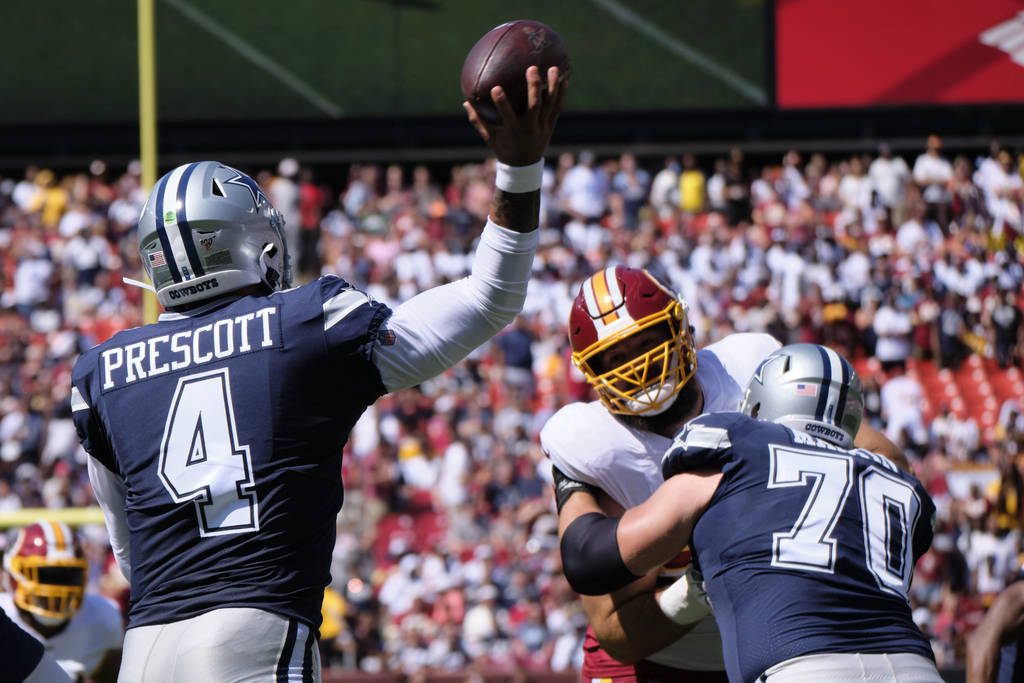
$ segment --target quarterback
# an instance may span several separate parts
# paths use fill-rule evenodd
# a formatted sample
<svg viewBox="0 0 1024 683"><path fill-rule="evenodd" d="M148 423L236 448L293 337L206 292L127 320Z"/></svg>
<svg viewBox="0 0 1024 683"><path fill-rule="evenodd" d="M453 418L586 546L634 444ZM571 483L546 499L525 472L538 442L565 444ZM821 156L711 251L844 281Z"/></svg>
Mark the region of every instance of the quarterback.
<svg viewBox="0 0 1024 683"><path fill-rule="evenodd" d="M567 572L581 559L565 549L575 544L573 522L581 514L563 505L569 494L591 497L607 515L617 516L642 503L662 484L661 457L684 422L702 413L735 410L758 364L781 346L777 340L766 334L733 334L699 351L694 348L685 300L645 271L618 266L603 269L584 281L570 313L569 332L574 361L595 390L600 401L568 404L551 417L541 432L541 444L554 466L563 565ZM584 645L583 679L612 679L617 683L661 679L724 680L720 640L713 616L688 625L677 623L663 613L656 599L662 589L682 573L689 559L682 545L673 560L615 592L581 598L590 623ZM857 435L858 442L904 462L901 453L878 432L865 425Z"/></svg>
<svg viewBox="0 0 1024 683"><path fill-rule="evenodd" d="M567 88L554 67L543 77L535 66L526 72L530 106L518 115L498 87L493 93L504 125L485 124L467 102L468 117L498 158L496 189L468 278L423 292L392 309L331 275L292 289L281 216L251 177L214 161L185 164L162 177L151 192L138 224L140 256L165 312L156 323L121 333L81 355L73 370L72 412L119 565L132 584L121 676L126 682L160 681L321 680L317 638L343 488L340 478L342 449L356 420L380 395L419 383L449 368L508 324L521 311L536 246L542 160Z"/></svg>

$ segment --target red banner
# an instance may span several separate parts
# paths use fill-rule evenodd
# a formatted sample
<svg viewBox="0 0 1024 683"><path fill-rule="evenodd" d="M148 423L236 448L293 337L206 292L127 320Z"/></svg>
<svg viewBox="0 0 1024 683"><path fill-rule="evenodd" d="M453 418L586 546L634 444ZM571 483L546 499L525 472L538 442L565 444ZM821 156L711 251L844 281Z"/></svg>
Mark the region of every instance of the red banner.
<svg viewBox="0 0 1024 683"><path fill-rule="evenodd" d="M776 0L776 102L782 108L851 107L904 104L1024 102L1024 0L861 0L854 2L812 0Z"/></svg>

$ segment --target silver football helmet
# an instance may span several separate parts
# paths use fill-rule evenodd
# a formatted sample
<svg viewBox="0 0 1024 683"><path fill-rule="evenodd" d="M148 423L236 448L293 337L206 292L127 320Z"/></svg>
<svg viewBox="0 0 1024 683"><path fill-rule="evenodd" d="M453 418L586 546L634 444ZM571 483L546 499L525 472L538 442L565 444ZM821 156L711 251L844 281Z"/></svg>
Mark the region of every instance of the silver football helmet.
<svg viewBox="0 0 1024 683"><path fill-rule="evenodd" d="M831 349L813 344L802 343L785 346L769 355L759 366L750 382L738 411L759 419L779 423L794 429L823 439L844 448L851 448L862 420L864 404L861 383L856 372L847 360Z"/></svg>
<svg viewBox="0 0 1024 683"><path fill-rule="evenodd" d="M138 225L139 245L142 262L155 288L159 302L167 309L174 309L259 283L274 291L290 287L290 266L283 232L284 220L255 181L245 174L214 161L203 161L183 165L166 174L156 183L145 204Z"/></svg>

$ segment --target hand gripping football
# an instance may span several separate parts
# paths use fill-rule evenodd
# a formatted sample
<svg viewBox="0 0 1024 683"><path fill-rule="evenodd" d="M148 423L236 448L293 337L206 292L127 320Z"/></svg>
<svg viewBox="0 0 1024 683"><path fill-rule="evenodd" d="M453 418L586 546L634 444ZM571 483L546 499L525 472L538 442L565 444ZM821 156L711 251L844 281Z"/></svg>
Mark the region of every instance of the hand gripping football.
<svg viewBox="0 0 1024 683"><path fill-rule="evenodd" d="M461 91L485 121L492 124L501 124L501 117L490 96L491 89L498 84L502 86L514 110L520 114L527 108L527 87L525 73L529 66L537 65L545 82L547 69L552 66L559 67L561 79L567 78L572 68L566 47L560 36L551 28L540 22L528 20L515 20L497 26L482 37L469 52L462 67L461 78Z"/></svg>

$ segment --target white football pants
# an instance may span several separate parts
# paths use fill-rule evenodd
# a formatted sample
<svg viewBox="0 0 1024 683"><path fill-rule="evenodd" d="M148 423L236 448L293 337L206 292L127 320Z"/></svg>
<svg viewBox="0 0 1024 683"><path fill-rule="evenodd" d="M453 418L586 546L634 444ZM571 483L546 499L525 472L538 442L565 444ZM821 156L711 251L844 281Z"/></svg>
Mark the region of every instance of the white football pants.
<svg viewBox="0 0 1024 683"><path fill-rule="evenodd" d="M265 611L251 608L222 608L188 619L171 623L130 628L126 633L118 683L233 683L278 682L319 683L321 679L320 657L314 632L304 623Z"/></svg>
<svg viewBox="0 0 1024 683"><path fill-rule="evenodd" d="M860 682L883 683L943 683L934 663L921 655L910 653L884 654L841 654L837 653L796 657L782 662L768 669L758 680L768 683L821 683L832 682L851 683Z"/></svg>

